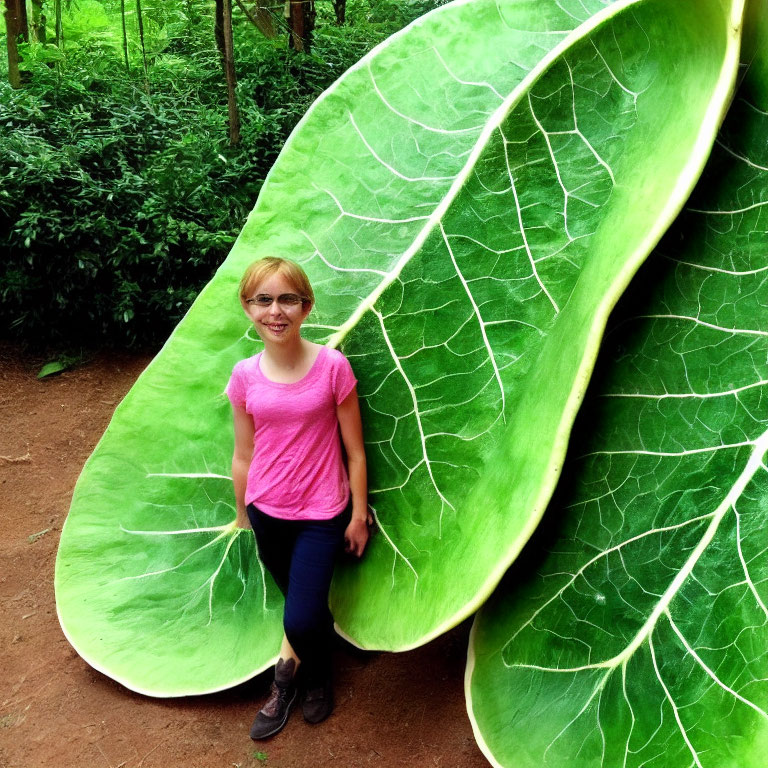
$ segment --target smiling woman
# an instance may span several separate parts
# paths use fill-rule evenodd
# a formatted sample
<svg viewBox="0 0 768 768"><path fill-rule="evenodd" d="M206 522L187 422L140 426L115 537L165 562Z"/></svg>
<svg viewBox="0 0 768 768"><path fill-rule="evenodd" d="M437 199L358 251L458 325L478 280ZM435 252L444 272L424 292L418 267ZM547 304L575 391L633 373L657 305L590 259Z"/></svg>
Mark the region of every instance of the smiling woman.
<svg viewBox="0 0 768 768"><path fill-rule="evenodd" d="M342 547L360 558L368 540L366 463L355 377L348 362L340 352L301 339L300 327L312 308L314 292L302 268L287 259L268 257L251 264L240 283L240 300L265 349L236 365L226 391L233 407L235 443L232 467L238 527L253 527L261 563L268 569L285 598L283 639L270 697L255 719L250 734L254 740L268 737L283 729L298 694L297 671L301 664L304 720L313 724L323 720L332 712L331 647L333 620L328 607L328 593L337 555Z"/></svg>
<svg viewBox="0 0 768 768"><path fill-rule="evenodd" d="M273 257L265 257L248 266L241 280L239 290L240 302L262 341L268 338L277 338L284 335L290 336L291 328L298 334L301 325L313 307L315 299L311 284L304 270L292 261Z"/></svg>
<svg viewBox="0 0 768 768"><path fill-rule="evenodd" d="M283 291L292 289L289 283L282 275L275 275L258 283L259 293L255 296L244 300L247 314L262 341L275 340L282 337L294 342L299 332L301 324L312 309L311 299L304 300L297 294ZM276 297L266 291L277 293Z"/></svg>

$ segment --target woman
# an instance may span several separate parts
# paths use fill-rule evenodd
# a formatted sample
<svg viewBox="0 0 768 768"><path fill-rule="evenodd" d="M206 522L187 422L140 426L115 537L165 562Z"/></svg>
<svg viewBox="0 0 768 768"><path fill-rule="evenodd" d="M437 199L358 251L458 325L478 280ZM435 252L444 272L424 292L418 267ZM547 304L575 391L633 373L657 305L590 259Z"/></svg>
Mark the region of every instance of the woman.
<svg viewBox="0 0 768 768"><path fill-rule="evenodd" d="M367 481L361 419L354 374L346 358L339 351L304 340L299 329L315 303L312 288L301 266L287 259L268 257L251 264L240 282L240 302L265 346L263 352L236 364L226 390L233 407L235 444L232 466L238 525L253 528L260 558L285 596L284 635L269 698L254 720L250 734L254 740L269 737L284 727L297 696L296 673L301 664L305 691L303 710L305 720L316 724L332 712L331 663L333 620L328 607L328 594L335 561L341 547L360 558L368 540ZM348 460L344 465L341 448L342 442Z"/></svg>

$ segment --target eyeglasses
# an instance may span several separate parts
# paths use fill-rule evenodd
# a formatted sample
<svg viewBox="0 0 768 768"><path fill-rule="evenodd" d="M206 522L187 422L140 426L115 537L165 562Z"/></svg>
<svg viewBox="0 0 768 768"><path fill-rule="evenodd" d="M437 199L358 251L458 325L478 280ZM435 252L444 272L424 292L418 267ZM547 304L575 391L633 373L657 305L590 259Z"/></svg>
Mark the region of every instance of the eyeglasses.
<svg viewBox="0 0 768 768"><path fill-rule="evenodd" d="M246 304L262 308L269 308L275 300L282 307L294 307L310 300L295 293L287 293L277 296L276 298L268 294L259 294L253 297L246 299Z"/></svg>

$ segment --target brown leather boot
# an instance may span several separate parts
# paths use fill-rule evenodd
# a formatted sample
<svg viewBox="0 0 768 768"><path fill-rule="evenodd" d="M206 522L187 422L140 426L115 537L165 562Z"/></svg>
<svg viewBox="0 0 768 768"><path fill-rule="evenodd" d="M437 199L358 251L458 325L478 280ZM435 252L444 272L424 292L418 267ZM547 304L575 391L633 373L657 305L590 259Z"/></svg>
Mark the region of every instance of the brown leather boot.
<svg viewBox="0 0 768 768"><path fill-rule="evenodd" d="M250 738L254 740L260 740L278 733L286 723L297 696L297 690L294 682L295 660L291 659L286 660L280 659L277 663L275 670L275 679L271 686L269 698L257 715L250 729Z"/></svg>
<svg viewBox="0 0 768 768"><path fill-rule="evenodd" d="M302 706L304 718L306 722L314 724L322 722L332 713L334 705L332 686L329 680L327 684L308 689L305 695Z"/></svg>
<svg viewBox="0 0 768 768"><path fill-rule="evenodd" d="M326 668L307 673L304 688L305 692L302 703L302 708L305 721L313 724L321 722L327 718L332 712L334 707L332 676L330 666Z"/></svg>

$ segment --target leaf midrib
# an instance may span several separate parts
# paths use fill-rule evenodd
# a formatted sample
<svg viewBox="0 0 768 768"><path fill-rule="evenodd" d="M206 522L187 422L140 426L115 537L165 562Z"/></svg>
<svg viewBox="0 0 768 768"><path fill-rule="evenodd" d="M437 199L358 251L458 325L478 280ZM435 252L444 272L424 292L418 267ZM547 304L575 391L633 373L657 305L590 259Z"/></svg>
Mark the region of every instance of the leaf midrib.
<svg viewBox="0 0 768 768"><path fill-rule="evenodd" d="M402 255L393 268L379 284L358 306L350 316L326 342L326 346L337 348L349 333L355 328L365 314L370 311L389 286L397 280L404 269L419 252L426 240L439 226L448 210L465 184L495 131L500 129L507 116L527 95L535 82L540 79L564 52L627 8L640 3L645 0L618 0L615 3L596 13L576 28L547 53L510 93L506 100L493 112L477 139L463 167L457 174L443 198L426 220L424 225L414 239L413 243ZM555 304L555 314L559 311Z"/></svg>
<svg viewBox="0 0 768 768"><path fill-rule="evenodd" d="M571 673L602 669L612 670L625 665L639 648L649 639L661 616L668 613L671 603L691 574L694 568L712 541L722 521L728 512L733 509L749 483L761 468L767 469L763 461L768 453L768 429L761 436L751 442L753 449L743 470L721 502L713 512L699 518L712 517L710 523L695 548L660 598L646 621L623 651L611 658L600 662L571 667L550 667L532 664L504 664L509 668L524 668L550 672ZM566 586L557 591L558 596L573 582L572 578ZM523 625L530 626L533 617ZM602 553L597 557L602 558L606 553ZM689 520L684 524L690 524L694 520ZM583 572L585 565L577 573Z"/></svg>

